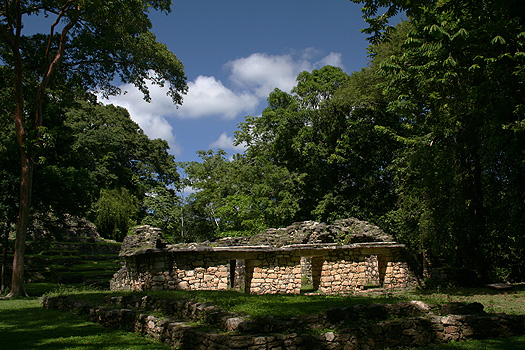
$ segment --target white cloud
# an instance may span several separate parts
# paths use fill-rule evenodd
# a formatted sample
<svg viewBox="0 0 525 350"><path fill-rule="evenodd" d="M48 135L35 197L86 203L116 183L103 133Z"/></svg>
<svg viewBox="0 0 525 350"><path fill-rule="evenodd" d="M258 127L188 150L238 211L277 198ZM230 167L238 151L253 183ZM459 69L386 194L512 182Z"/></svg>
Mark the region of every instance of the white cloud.
<svg viewBox="0 0 525 350"><path fill-rule="evenodd" d="M217 140L210 144L211 149L212 148L220 148L224 150L230 150L241 153L246 149L246 146L242 144L240 145L234 146L233 143L234 139L232 136L228 136L226 132L223 132L219 137Z"/></svg>
<svg viewBox="0 0 525 350"><path fill-rule="evenodd" d="M198 192L197 190L190 186L185 186L180 192L184 198L186 198L190 196L192 194Z"/></svg>
<svg viewBox="0 0 525 350"><path fill-rule="evenodd" d="M253 111L260 101L252 94L248 92L235 92L223 85L222 82L213 77L207 76L198 76L194 82L188 82L189 89L188 94L184 99L183 105L179 110L178 115L182 118L198 118L208 116L219 116L225 119L232 119L243 113L249 113Z"/></svg>
<svg viewBox="0 0 525 350"><path fill-rule="evenodd" d="M317 68L321 68L327 65L338 67L342 68L344 71L344 66L342 62L342 55L343 54L339 53L330 52L330 54L324 57L313 65Z"/></svg>
<svg viewBox="0 0 525 350"><path fill-rule="evenodd" d="M276 88L288 92L296 85L296 79L298 74L303 71L310 71L315 68L320 68L326 65L338 66L344 69L342 62L342 54L333 52L313 63L311 61L319 57L322 53L318 50L314 48L308 48L297 53L281 55L269 55L265 53L255 53L247 57L241 58L228 62L225 66L231 70L230 79L238 88L251 90L258 98L263 99L267 98L270 92Z"/></svg>
<svg viewBox="0 0 525 350"><path fill-rule="evenodd" d="M103 103L112 104L126 108L128 111L132 120L136 122L144 131L147 136L152 139L160 138L166 140L170 147L170 152L176 155L180 155L182 151L181 147L177 142L173 129L166 117L173 113L176 109L171 100L171 98L165 95L167 88L149 84L150 94L152 99L151 103L144 101L142 93L136 89L133 85L126 84L120 87L125 93L117 96L113 96L108 99L103 99L99 97Z"/></svg>
<svg viewBox="0 0 525 350"><path fill-rule="evenodd" d="M150 138L161 138L167 140L173 154L180 155L182 148L177 142L173 129L169 122L173 117L181 120L210 117L231 120L244 115L256 112L257 108L276 87L288 93L296 84L296 78L299 73L305 70L309 71L327 65L343 67L341 54L333 52L323 57L321 51L313 48L308 48L302 51L281 55L272 55L265 53L255 53L249 56L230 61L224 65L229 71L230 88L214 76L199 76L193 81L188 82L189 91L184 97L183 105L178 108L174 106L170 97L166 95L167 87L162 88L157 85L148 84L151 98L151 103L144 102L142 93L133 86L129 84L122 85L120 89L127 92L118 96L113 96L101 102L114 104L128 109L132 119L139 125ZM233 138L224 133L213 144L217 147L233 150Z"/></svg>
<svg viewBox="0 0 525 350"><path fill-rule="evenodd" d="M226 65L231 71L230 80L238 87L252 90L256 96L262 99L267 97L272 90L278 88L284 91L290 91L295 85L297 76L302 70L311 70L311 64L307 61L302 59L296 60L290 55L270 55L263 53L255 53L247 57L234 60L227 63Z"/></svg>

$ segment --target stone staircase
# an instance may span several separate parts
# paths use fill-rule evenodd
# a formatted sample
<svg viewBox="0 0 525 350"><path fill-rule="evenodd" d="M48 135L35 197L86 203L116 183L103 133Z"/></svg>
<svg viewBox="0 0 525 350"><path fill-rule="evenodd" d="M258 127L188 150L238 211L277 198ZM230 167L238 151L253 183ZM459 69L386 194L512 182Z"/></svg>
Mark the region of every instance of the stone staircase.
<svg viewBox="0 0 525 350"><path fill-rule="evenodd" d="M118 257L120 247L120 243L102 240L81 240L58 242L52 242L47 249L37 252L28 249L29 253L25 254L25 272L26 278L28 283L41 282L64 284L79 284L105 288L109 288L109 281L115 272L121 268L122 259Z"/></svg>

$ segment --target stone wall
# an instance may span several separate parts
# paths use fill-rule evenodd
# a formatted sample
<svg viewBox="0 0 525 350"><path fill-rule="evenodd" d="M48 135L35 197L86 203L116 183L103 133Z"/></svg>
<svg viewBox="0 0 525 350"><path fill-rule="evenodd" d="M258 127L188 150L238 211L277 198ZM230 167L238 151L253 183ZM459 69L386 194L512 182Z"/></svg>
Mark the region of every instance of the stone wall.
<svg viewBox="0 0 525 350"><path fill-rule="evenodd" d="M230 287L229 283L230 269L230 261L223 258L216 254L198 253L183 253L174 255L166 252L153 253L127 257L125 266L116 273L110 284L111 290L135 290L139 291L146 290L226 290Z"/></svg>
<svg viewBox="0 0 525 350"><path fill-rule="evenodd" d="M359 249L331 250L320 256L302 257L300 250L251 253L248 259L228 259L225 252L186 252L180 253L154 252L126 257L126 265L113 277L110 287L114 290L221 290L233 289L258 294L272 294L277 293L296 294L300 293L302 282L312 281L314 289L326 294L351 292L368 288L380 288L397 290L411 288L417 286L417 280L405 261L400 258L401 254L394 249L381 248L370 251Z"/></svg>
<svg viewBox="0 0 525 350"><path fill-rule="evenodd" d="M329 255L312 258L312 276L314 288L324 293L333 293L350 292L370 288L381 288L393 290L409 289L417 286L418 281L413 272L409 269L408 264L403 258L401 249L388 248L376 249L372 250L354 249L338 250Z"/></svg>
<svg viewBox="0 0 525 350"><path fill-rule="evenodd" d="M257 294L273 294L277 293L288 294L299 294L301 287L301 279L302 273L300 256L296 256L293 252L282 252L278 253L261 253L256 255L254 259L247 260L248 264L248 271L252 271L250 276L248 276L249 292Z"/></svg>
<svg viewBox="0 0 525 350"><path fill-rule="evenodd" d="M166 246L160 239L159 230L143 226L137 228L138 234L124 241L121 254L125 259L125 266L115 274L110 284L112 290L224 290L231 289L258 294L299 294L304 283L323 293L348 293L368 288L403 289L415 287L418 282L403 254L403 246L393 242L354 243L347 245L332 243L310 243L276 247L268 246L194 246L174 247ZM314 231L309 237L316 236Z"/></svg>
<svg viewBox="0 0 525 350"><path fill-rule="evenodd" d="M300 293L301 283L301 270L300 257L287 253L272 254L262 253L252 255L250 259L241 259L227 260L221 254L213 253L183 253L179 254L159 253L153 253L126 258L126 266L116 273L110 284L111 290L222 290L226 290L230 288L257 294L266 294L285 293L296 294Z"/></svg>
<svg viewBox="0 0 525 350"><path fill-rule="evenodd" d="M378 274L377 263L374 267L369 266L369 260L371 256L362 255L358 252L354 251L340 251L333 255L326 257L322 264L319 284L318 288L322 293L341 292L347 292L357 290L371 283L373 273ZM375 282L379 287L379 280Z"/></svg>
<svg viewBox="0 0 525 350"><path fill-rule="evenodd" d="M319 314L282 319L267 317L252 320L243 318L210 305L193 301L158 299L154 297L130 295L125 297L113 297L107 300L107 304L114 304L114 308L100 308L64 297L44 297L43 304L45 308L51 308L89 315L89 319L108 327L120 328L148 335L177 349L283 349L366 350L423 345L467 340L515 336L525 334L525 315L486 314L480 303L464 304L427 304L417 301L388 304L353 305L348 307L331 309ZM152 311L165 314L161 317L151 315Z"/></svg>

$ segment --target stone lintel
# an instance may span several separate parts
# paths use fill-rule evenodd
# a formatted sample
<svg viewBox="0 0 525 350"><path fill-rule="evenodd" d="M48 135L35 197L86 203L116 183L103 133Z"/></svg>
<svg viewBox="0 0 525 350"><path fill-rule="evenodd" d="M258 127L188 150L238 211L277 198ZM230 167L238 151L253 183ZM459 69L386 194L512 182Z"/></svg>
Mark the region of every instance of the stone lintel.
<svg viewBox="0 0 525 350"><path fill-rule="evenodd" d="M185 253L189 252L202 253L227 253L233 259L244 259L249 258L252 254L263 253L292 252L294 255L307 256L322 256L330 254L334 251L349 250L360 250L364 253L369 254L381 254L385 249L398 248L404 248L405 244L400 244L396 242L370 242L366 243L357 243L346 245L340 245L336 243L318 244L298 244L279 247L265 246L235 246L221 247L199 246L193 246L185 248L173 248L171 245L166 248L150 248L136 251L131 254L126 254L122 256L130 256L160 253Z"/></svg>

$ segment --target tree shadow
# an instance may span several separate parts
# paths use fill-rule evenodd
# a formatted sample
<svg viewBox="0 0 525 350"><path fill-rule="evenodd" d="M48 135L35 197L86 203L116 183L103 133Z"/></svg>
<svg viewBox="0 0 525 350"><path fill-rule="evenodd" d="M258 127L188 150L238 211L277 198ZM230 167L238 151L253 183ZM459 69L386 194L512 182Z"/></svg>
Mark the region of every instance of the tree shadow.
<svg viewBox="0 0 525 350"><path fill-rule="evenodd" d="M465 296L465 297L477 295L498 295L513 294L525 291L525 284L519 284L517 285L513 285L512 288L506 289L496 289L488 287L476 287L470 288L462 287L454 288L450 287L446 288L440 288L424 289L418 290L418 294L425 295L440 294L444 294L454 296Z"/></svg>
<svg viewBox="0 0 525 350"><path fill-rule="evenodd" d="M148 344L138 336L135 340L127 332L103 327L88 321L83 317L55 310L48 310L38 306L28 307L29 303L16 300L23 305L14 309L0 307L0 349L18 350L37 349L80 349L84 350L109 349L126 349L130 348L141 349L159 349L164 348L161 344L155 343ZM0 303L9 302L1 299Z"/></svg>

